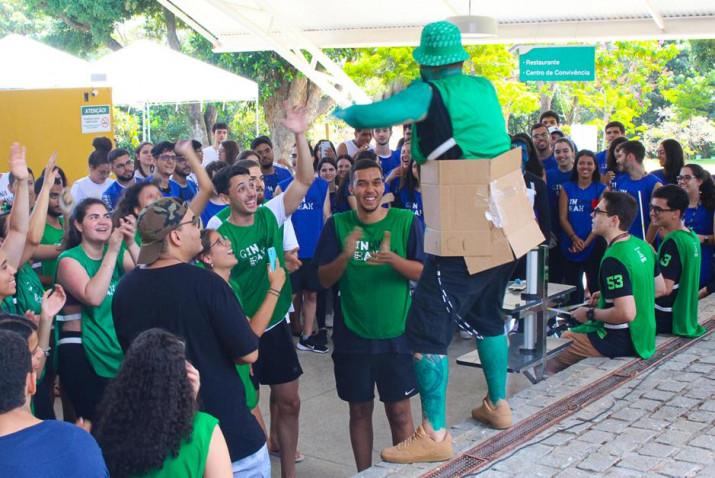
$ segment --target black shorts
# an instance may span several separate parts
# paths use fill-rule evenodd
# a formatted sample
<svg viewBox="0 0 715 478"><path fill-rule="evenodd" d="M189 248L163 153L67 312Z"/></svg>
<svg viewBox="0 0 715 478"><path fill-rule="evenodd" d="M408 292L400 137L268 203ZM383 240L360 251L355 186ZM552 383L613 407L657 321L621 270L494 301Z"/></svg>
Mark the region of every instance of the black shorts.
<svg viewBox="0 0 715 478"><path fill-rule="evenodd" d="M358 403L372 401L374 397L374 390L376 384L380 397L380 401L388 403L401 401L409 398L417 394L417 386L414 372L412 355L391 353L379 354L347 354L333 353L334 369L337 391L339 398L347 402Z"/></svg>
<svg viewBox="0 0 715 478"><path fill-rule="evenodd" d="M253 365L253 371L260 384L267 385L276 385L290 382L297 379L303 373L292 338L289 323L284 320L263 334L259 340L259 357Z"/></svg>
<svg viewBox="0 0 715 478"><path fill-rule="evenodd" d="M634 348L629 329L606 329L606 337L600 338L597 333L593 332L587 334L588 338L595 349L602 355L610 358L623 357L633 357L637 356L637 352Z"/></svg>
<svg viewBox="0 0 715 478"><path fill-rule="evenodd" d="M297 270L290 274L291 285L294 293L304 291L318 292L323 289L320 285L318 275L318 263L312 259L301 259L302 263L301 267Z"/></svg>
<svg viewBox="0 0 715 478"><path fill-rule="evenodd" d="M416 353L437 354L446 355L454 330L454 320L459 320L482 336L498 336L504 334L504 319L502 311L503 300L507 284L515 266L515 261L470 275L462 257L440 257L428 255L425 261L423 271L414 294L407 320L406 332L412 351Z"/></svg>
<svg viewBox="0 0 715 478"><path fill-rule="evenodd" d="M102 398L109 379L97 375L87 357L81 342L81 332L62 332L57 348L59 356L58 371L61 386L74 407L77 416L94 421L96 409Z"/></svg>

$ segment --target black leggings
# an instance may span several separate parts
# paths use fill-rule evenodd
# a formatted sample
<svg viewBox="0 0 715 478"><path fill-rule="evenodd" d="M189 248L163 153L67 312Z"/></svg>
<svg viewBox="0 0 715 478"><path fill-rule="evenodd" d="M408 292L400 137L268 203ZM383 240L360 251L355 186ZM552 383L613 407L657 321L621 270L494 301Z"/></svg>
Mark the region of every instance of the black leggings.
<svg viewBox="0 0 715 478"><path fill-rule="evenodd" d="M58 371L61 385L74 407L77 416L94 421L96 409L103 396L104 390L110 379L98 376L87 358L82 343L73 343L82 337L80 332L62 332L58 348L59 358ZM68 338L72 343L61 343Z"/></svg>
<svg viewBox="0 0 715 478"><path fill-rule="evenodd" d="M590 256L582 262L573 262L566 260L566 266L564 269L564 283L576 286L577 290L571 296L570 304L575 304L583 302L584 298L584 290L582 276L586 275L588 290L592 293L599 290L598 273L601 259L605 248L599 239Z"/></svg>

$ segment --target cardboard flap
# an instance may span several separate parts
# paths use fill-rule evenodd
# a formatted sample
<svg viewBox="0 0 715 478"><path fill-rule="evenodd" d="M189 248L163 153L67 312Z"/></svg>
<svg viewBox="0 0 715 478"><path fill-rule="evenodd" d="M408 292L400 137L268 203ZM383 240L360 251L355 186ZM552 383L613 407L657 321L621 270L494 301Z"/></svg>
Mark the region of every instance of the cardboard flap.
<svg viewBox="0 0 715 478"><path fill-rule="evenodd" d="M516 170L521 170L521 148L517 147L495 158L490 161L491 169L490 174L491 180L500 178Z"/></svg>
<svg viewBox="0 0 715 478"><path fill-rule="evenodd" d="M503 230L516 258L523 256L534 247L544 241L544 237L536 221L532 207L529 201L524 181L519 168L502 177L494 180L490 184L490 193L501 220Z"/></svg>

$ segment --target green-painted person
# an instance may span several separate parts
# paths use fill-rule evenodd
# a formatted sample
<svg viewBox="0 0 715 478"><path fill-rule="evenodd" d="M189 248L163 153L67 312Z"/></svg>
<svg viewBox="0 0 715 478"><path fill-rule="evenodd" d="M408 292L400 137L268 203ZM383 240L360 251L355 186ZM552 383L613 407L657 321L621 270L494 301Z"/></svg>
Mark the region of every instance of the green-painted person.
<svg viewBox="0 0 715 478"><path fill-rule="evenodd" d="M514 268L513 261L475 274L470 274L463 258L427 255L423 271L415 291L407 320L406 333L414 359L414 366L423 412L423 420L413 436L395 446L384 449L382 455L383 460L400 463L444 461L453 456L452 442L446 427L446 394L448 379L447 349L453 336L453 320L475 337L488 388L488 394L472 412L472 417L496 428L508 428L512 422L511 411L506 399L508 346L501 309L506 286ZM338 110L333 114L355 128L376 128L413 122L411 144L412 158L420 165L427 160L488 159L507 152L511 145L494 87L486 78L463 74L463 62L470 57L462 45L460 32L454 24L442 21L426 25L422 32L420 45L412 53L420 68L421 78L402 91L383 101L368 105L357 105Z"/></svg>

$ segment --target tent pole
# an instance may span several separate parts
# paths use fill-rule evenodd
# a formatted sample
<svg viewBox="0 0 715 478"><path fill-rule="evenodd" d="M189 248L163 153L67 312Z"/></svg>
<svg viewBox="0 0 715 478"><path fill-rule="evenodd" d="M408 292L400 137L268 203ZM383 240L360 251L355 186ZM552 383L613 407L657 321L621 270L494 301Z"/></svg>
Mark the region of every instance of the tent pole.
<svg viewBox="0 0 715 478"><path fill-rule="evenodd" d="M146 141L151 142L151 134L150 113L150 105L146 103L147 126L147 137Z"/></svg>
<svg viewBox="0 0 715 478"><path fill-rule="evenodd" d="M258 137L259 135L259 101L257 96L256 99L254 103L255 109L255 136Z"/></svg>
<svg viewBox="0 0 715 478"><path fill-rule="evenodd" d="M142 142L147 142L147 114L146 107L147 109L146 103L143 104L142 113Z"/></svg>

